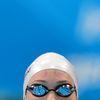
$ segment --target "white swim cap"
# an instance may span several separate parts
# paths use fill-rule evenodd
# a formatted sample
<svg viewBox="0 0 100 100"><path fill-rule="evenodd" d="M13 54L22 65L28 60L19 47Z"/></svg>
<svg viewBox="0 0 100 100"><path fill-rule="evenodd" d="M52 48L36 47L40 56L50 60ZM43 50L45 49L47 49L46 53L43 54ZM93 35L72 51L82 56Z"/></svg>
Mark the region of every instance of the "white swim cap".
<svg viewBox="0 0 100 100"><path fill-rule="evenodd" d="M24 99L26 87L27 87L28 83L34 74L35 74L40 71L47 69L57 69L65 72L70 75L70 76L73 80L74 84L75 84L77 93L78 93L78 85L75 72L73 65L63 56L56 53L50 52L51 53L46 53L40 56L34 61L32 63L28 68L26 71L25 76L23 88L23 99Z"/></svg>

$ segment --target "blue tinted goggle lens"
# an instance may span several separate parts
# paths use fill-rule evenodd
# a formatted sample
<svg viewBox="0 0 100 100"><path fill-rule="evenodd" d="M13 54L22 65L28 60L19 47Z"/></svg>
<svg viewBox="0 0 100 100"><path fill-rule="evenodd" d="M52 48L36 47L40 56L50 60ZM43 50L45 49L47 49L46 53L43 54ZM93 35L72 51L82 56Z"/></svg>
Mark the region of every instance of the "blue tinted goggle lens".
<svg viewBox="0 0 100 100"><path fill-rule="evenodd" d="M68 84L69 85L63 84L65 85L61 85L57 87L56 92L57 94L63 97L67 97L71 95L73 91L71 90L75 87L73 87Z"/></svg>
<svg viewBox="0 0 100 100"><path fill-rule="evenodd" d="M59 85L54 89L49 89L45 86L41 84L35 84L29 87L28 85L27 90L28 90L34 95L38 97L41 97L45 95L50 91L55 91L57 95L64 97L67 97L71 95L74 90L75 92L75 87L70 86L72 85L66 84Z"/></svg>

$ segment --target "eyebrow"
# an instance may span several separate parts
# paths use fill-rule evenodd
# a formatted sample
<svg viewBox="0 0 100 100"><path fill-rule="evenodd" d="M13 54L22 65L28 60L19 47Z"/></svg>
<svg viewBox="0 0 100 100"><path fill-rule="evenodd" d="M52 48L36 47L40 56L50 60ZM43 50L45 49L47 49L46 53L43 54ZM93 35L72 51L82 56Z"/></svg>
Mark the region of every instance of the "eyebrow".
<svg viewBox="0 0 100 100"><path fill-rule="evenodd" d="M62 81L58 81L57 84L64 83L71 83L69 81L65 80L60 80ZM43 80L36 80L33 82L37 82L48 83L47 81Z"/></svg>

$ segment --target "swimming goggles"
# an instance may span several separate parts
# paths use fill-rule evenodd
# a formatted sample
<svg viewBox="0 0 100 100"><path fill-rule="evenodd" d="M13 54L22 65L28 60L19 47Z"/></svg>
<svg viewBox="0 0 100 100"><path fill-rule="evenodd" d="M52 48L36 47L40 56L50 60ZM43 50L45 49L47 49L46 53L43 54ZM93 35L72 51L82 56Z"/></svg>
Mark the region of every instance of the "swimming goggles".
<svg viewBox="0 0 100 100"><path fill-rule="evenodd" d="M76 91L75 85L74 87L71 85L67 83L58 85L54 88L56 89L50 89L44 85L42 84L38 84L40 83L36 84L32 84L31 86L27 86L26 91L27 91L31 92L34 96L39 97L43 97L44 96L51 91L53 91L58 95L62 97L68 97L75 91Z"/></svg>

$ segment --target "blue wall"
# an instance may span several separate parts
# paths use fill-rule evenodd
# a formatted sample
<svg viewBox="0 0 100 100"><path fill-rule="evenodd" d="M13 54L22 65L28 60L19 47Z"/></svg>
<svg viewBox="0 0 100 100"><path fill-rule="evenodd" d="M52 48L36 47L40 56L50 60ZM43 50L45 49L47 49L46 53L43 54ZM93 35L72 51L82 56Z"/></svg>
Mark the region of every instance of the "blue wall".
<svg viewBox="0 0 100 100"><path fill-rule="evenodd" d="M26 69L30 64L33 60L41 54L46 52L51 51L59 53L65 56L76 65L77 68L77 69L85 67L83 66L79 66L79 57L83 58L82 59L80 65L83 65L84 62L83 55L85 55L84 58L88 58L86 57L89 56L89 63L93 62L92 63L93 65L97 64L100 65L99 61L98 61L100 57L100 30L98 27L100 20L99 16L100 14L100 1L98 0L44 0L4 0L0 1L0 94L5 97L9 98L12 94L14 95L13 100L17 100L17 96L18 97L22 99L22 89L23 83L24 73ZM80 85L79 90L79 96L80 100L84 99L87 100L94 100L100 99L100 87L98 84L100 81L97 76L93 80L97 79L94 83L88 87L88 85L86 88L83 93L83 85ZM99 69L100 66L88 66L88 62L86 62L86 64L85 69L89 67L91 69L95 67L95 69ZM94 19L91 24L90 22L92 21L88 21L90 18L89 14L93 15L94 16L90 19ZM94 63L93 63L94 59L90 59L95 55L96 59ZM87 11L87 13L83 12ZM93 23L96 22L97 20L97 23ZM96 27L92 26L95 25ZM79 67L77 67L78 64ZM92 74L92 69L91 72ZM97 86L96 88L94 87Z"/></svg>

